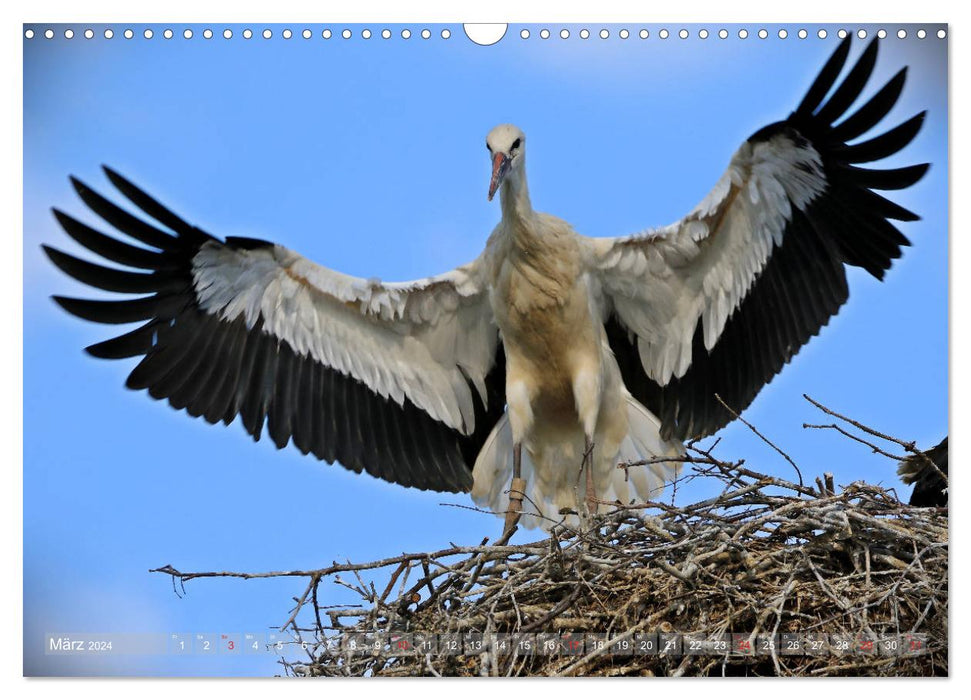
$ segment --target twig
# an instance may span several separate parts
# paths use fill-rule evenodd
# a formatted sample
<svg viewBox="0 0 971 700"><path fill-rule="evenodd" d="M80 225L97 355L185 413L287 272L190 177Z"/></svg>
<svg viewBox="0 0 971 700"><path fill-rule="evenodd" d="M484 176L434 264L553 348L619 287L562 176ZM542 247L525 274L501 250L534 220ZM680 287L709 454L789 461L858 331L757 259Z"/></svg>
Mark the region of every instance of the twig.
<svg viewBox="0 0 971 700"><path fill-rule="evenodd" d="M796 472L799 480L799 485L803 487L803 478L800 470L791 457L775 444L767 438L750 423L743 418L723 401L719 394L715 393L715 398L725 409L729 411L734 418L740 421L750 429L755 434L782 456L786 459Z"/></svg>

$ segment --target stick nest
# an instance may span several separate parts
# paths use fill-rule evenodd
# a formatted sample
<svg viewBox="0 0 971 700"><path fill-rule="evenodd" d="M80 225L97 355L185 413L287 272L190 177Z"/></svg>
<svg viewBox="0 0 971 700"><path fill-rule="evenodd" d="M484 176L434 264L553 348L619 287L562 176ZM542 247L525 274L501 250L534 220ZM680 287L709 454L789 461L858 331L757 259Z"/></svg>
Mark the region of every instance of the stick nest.
<svg viewBox="0 0 971 700"><path fill-rule="evenodd" d="M363 598L360 607L315 606L318 624L302 631L315 634L308 662L287 664L294 674L320 676L467 676L764 675L797 676L839 675L898 676L947 675L948 525L946 509L908 507L885 489L858 481L836 492L829 475L811 487L760 474L693 449L694 475L722 479L726 489L717 497L683 507L659 503L643 504L658 515L644 516L641 509L625 509L601 517L585 532L555 527L550 538L524 545L488 544L403 556L369 564L337 567L354 574L356 581L337 580ZM420 654L403 656L389 644L364 654L345 651L350 636L365 633L506 633L607 633L608 644L644 632L767 635L798 632L849 635L858 640L927 634L923 653L900 656L856 653L788 656L779 651L764 655L612 656L606 648L575 655L525 655L488 648L476 655ZM361 578L360 571L385 572L381 588Z"/></svg>

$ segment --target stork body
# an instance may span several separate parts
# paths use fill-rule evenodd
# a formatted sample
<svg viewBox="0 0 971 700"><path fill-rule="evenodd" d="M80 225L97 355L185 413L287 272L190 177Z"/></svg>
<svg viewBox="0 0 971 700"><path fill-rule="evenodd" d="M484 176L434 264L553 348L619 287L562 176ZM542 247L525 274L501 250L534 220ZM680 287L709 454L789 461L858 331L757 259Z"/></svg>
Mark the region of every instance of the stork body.
<svg viewBox="0 0 971 700"><path fill-rule="evenodd" d="M114 359L139 357L126 383L210 423L239 421L255 440L266 433L280 449L290 443L306 454L409 487L471 493L475 502L502 515L510 511L510 490L525 494L522 523L546 527L584 511L653 498L676 472L676 460L621 471L618 462L680 455L681 441L711 435L733 419L721 401L740 412L849 299L846 266L857 266L881 280L908 241L891 221L914 221L919 217L875 191L910 188L925 175L927 164L885 169L861 167L901 151L920 131L923 112L873 137L866 136L889 114L904 87L904 69L844 118L861 96L875 65L879 42L874 40L840 81L851 43L849 36L833 53L790 117L757 130L737 149L724 174L698 206L676 223L616 238L587 238L558 218L533 211L525 174L525 134L510 125L499 126L486 137L493 169L488 196L501 195L501 218L478 259L440 275L407 283L387 283L340 274L268 240L214 236L191 225L117 173L106 169L108 178L140 215L122 208L75 180L76 191L87 205L126 239L109 236L58 210L54 214L70 238L115 266L97 264L45 246L51 261L73 278L104 291L139 296L113 300L54 297L65 310L88 321L142 325L87 348L93 356Z"/></svg>
<svg viewBox="0 0 971 700"><path fill-rule="evenodd" d="M481 451L474 468L472 496L477 502L500 513L509 509L509 472L517 473L518 450L525 449L525 475L528 526L537 518L566 515L568 523L574 521L578 512L596 513L600 501L629 502L626 474L617 470L619 452L631 429L628 411L641 413L648 419L634 422L641 430L627 444L652 444L653 451L627 450L629 460L681 453L681 443L660 441L659 422L629 396L605 333L600 305L586 273L581 238L566 221L532 209L525 170L525 135L513 125L499 125L486 139L494 158L493 192L499 187L502 217L487 243L484 257L492 307L506 355L505 387L507 414L493 430L499 449ZM640 477L635 480L635 495L641 501L652 497L677 468L656 468L658 480Z"/></svg>

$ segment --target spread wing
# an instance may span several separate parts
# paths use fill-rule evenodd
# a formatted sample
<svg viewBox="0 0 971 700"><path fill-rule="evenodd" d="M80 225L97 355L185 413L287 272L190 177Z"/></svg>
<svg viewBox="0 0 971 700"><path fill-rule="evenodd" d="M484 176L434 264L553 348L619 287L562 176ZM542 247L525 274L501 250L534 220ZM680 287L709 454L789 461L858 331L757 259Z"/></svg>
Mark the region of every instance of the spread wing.
<svg viewBox="0 0 971 700"><path fill-rule="evenodd" d="M909 242L890 221L913 221L919 217L874 191L911 187L926 173L927 164L891 169L874 169L859 166L897 153L913 139L922 124L924 112L870 139L855 141L875 127L893 107L905 83L905 68L852 115L840 120L865 87L876 61L878 43L874 40L835 90L851 44L847 36L824 67L797 109L785 120L760 129L739 148L716 187L686 218L668 227L626 238L588 239L589 265L601 289L608 335L629 390L662 420L664 436L684 439L712 434L732 419L715 398L716 393L737 412L747 407L766 383L821 329L849 297L844 265L860 266L879 280Z"/></svg>
<svg viewBox="0 0 971 700"><path fill-rule="evenodd" d="M231 423L238 414L246 430L258 441L265 421L269 435L280 449L290 441L302 452L406 486L447 491L469 490L475 455L504 408L504 359L477 261L439 276L410 283L388 284L348 276L322 267L283 247L255 239L214 237L187 223L113 171L105 169L112 184L149 218L134 216L74 179L74 185L82 200L105 221L138 245L104 234L55 209L54 213L66 233L81 245L119 267L94 264L44 245L52 262L73 278L102 290L136 296L117 300L55 299L66 311L87 320L110 324L141 323L136 329L87 348L93 356L113 359L142 356L126 383L206 421Z"/></svg>

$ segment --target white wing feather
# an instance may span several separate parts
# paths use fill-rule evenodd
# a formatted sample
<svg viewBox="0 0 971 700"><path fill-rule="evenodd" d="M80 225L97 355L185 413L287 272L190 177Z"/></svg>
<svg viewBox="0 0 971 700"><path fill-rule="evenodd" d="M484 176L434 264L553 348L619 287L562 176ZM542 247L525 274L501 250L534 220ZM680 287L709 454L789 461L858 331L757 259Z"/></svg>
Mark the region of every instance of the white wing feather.
<svg viewBox="0 0 971 700"><path fill-rule="evenodd" d="M614 310L625 326L638 336L638 351L646 374L661 385L684 375L691 363L692 336L700 318L706 347L710 350L719 338L731 313L737 308L765 265L774 245L779 245L793 206L802 209L826 187L820 156L806 141L798 144L789 136L781 133L766 141L746 142L734 155L726 172L705 199L686 217L673 225L624 238L586 239L591 268L599 282L604 313Z"/></svg>
<svg viewBox="0 0 971 700"><path fill-rule="evenodd" d="M402 404L406 397L433 418L467 434L474 430L474 405L469 379L485 401L485 378L494 360L498 336L477 261L438 276L408 283L388 284L345 275L321 266L281 246L251 249L236 249L216 243L206 243L192 261L194 285L201 308L229 322L243 315L249 329L263 316L264 330L287 342L297 353L310 355L322 363L362 381L378 394Z"/></svg>

